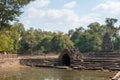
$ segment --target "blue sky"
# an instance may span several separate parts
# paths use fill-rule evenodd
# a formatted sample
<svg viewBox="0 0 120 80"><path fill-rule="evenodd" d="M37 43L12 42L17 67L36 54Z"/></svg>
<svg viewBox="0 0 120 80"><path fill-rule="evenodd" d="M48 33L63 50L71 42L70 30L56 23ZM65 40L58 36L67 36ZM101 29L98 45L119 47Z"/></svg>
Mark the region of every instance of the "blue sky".
<svg viewBox="0 0 120 80"><path fill-rule="evenodd" d="M30 3L29 5L25 6L23 10L24 12L20 17L20 22L24 24L25 28L28 29L31 27L38 29L39 28L43 30L52 31L57 31L68 32L68 30L77 28L78 27L82 26L86 28L87 25L93 22L97 22L96 21L102 24L106 24L104 22L106 17L114 18L118 18L116 19L120 20L119 13L120 15L120 0L37 0L35 1ZM118 25L119 23L120 21L118 21Z"/></svg>

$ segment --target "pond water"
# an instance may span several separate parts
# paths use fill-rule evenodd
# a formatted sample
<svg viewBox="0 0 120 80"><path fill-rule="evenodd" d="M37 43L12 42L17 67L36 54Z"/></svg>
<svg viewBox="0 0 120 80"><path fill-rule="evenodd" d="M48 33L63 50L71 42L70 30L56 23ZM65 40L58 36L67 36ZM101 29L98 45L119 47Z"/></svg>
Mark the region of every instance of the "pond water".
<svg viewBox="0 0 120 80"><path fill-rule="evenodd" d="M111 75L112 77L115 72L100 71L82 70L70 70L62 69L46 68L21 68L19 69L4 70L0 70L0 80L109 80L109 78Z"/></svg>

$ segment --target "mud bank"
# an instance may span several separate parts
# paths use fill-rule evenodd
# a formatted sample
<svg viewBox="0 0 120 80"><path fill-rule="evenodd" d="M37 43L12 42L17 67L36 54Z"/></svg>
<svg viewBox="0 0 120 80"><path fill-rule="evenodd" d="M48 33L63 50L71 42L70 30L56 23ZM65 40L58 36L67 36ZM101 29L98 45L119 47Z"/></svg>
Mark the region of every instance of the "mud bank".
<svg viewBox="0 0 120 80"><path fill-rule="evenodd" d="M17 58L15 59L1 59L0 62L0 68L4 68L15 67L19 67L20 66L20 62L19 64L20 60Z"/></svg>

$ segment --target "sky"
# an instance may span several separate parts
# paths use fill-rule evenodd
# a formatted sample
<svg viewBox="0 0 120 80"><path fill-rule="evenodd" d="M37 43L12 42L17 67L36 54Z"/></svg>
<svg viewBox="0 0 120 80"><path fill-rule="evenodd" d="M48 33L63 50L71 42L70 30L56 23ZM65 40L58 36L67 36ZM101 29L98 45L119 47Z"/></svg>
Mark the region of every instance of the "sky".
<svg viewBox="0 0 120 80"><path fill-rule="evenodd" d="M105 18L116 18L116 19L120 20L120 15L119 17L120 11L120 0L34 0L36 1L32 2L26 6L22 9L24 12L20 17L20 22L24 24L25 28L28 29L32 27L36 29L41 29L47 31L52 31L56 32L59 31L67 33L70 29L74 29L79 27L81 26L85 28L87 28L87 25L94 22L99 22L101 24L105 24ZM117 24L119 24L120 22L120 21L118 21Z"/></svg>

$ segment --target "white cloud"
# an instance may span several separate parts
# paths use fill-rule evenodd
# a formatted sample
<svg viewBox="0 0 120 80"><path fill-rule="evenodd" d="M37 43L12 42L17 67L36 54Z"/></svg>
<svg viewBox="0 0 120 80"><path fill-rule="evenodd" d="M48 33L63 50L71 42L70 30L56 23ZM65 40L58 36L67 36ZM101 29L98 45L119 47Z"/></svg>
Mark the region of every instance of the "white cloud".
<svg viewBox="0 0 120 80"><path fill-rule="evenodd" d="M102 20L100 18L101 16L100 15L96 13L92 13L81 16L81 17L76 14L73 10L65 9L47 9L49 10L44 10L40 11L40 10L36 13L28 14L28 15L24 20L23 22L27 25L25 26L33 27L37 26L38 28L38 25L41 29L45 30L56 31L60 31L58 30L65 32L66 32L70 29L73 29L82 25L82 26L86 26L91 23L93 22L97 22L96 21L101 23ZM43 16L41 17L39 17L40 13L42 15L41 13L43 13ZM31 16L33 17L28 17ZM35 10L34 12L36 12ZM35 25L32 25L33 24Z"/></svg>
<svg viewBox="0 0 120 80"><path fill-rule="evenodd" d="M65 6L64 4L64 8L60 9L49 9L51 8L45 9L39 9L38 2L39 1L43 1L41 0L37 0L36 2L32 3L32 5L34 4L35 6L31 6L31 3L30 5L26 11L24 12L24 16L26 13L26 16L21 20L22 22L27 28L32 27L40 28L46 30L47 27L47 30L56 31L60 30L64 32L66 32L70 29L75 29L73 28L78 27L83 24L84 25L89 25L87 24L93 22L97 21L100 21L99 17L101 17L98 14L92 13L81 16L81 17L76 14L74 10L73 10L69 8L73 8L76 4L77 3L73 1L68 4L68 2ZM68 5L72 5L69 7L68 9ZM44 6L39 6L42 7Z"/></svg>
<svg viewBox="0 0 120 80"><path fill-rule="evenodd" d="M37 8L40 8L48 6L50 2L50 0L37 0L33 2L28 6L33 6Z"/></svg>
<svg viewBox="0 0 120 80"><path fill-rule="evenodd" d="M50 10L46 10L47 16L52 18L55 19L60 19L63 15L62 11L57 9L48 9Z"/></svg>
<svg viewBox="0 0 120 80"><path fill-rule="evenodd" d="M27 10L23 13L27 15L24 17L24 22L28 21L27 22L29 21L32 22L36 22L34 21L41 23L78 23L79 21L79 17L73 10L67 9L49 9L45 10L41 9L41 10L35 7L36 6L32 6L27 9L29 10Z"/></svg>
<svg viewBox="0 0 120 80"><path fill-rule="evenodd" d="M37 27L35 28L41 27L39 28L44 28L44 29L45 31L46 29L45 28L48 28L47 30L49 30L54 31L54 30L56 31L61 29L62 31L66 32L70 29L68 28L74 28L77 26L74 24L78 24L79 22L79 17L73 10L69 9L63 9L65 8L61 9L44 9L46 10L42 9L38 9L38 8L34 6L30 6L24 13L24 15L27 15L23 17L21 21L27 28L32 27ZM63 28L65 29L62 29Z"/></svg>
<svg viewBox="0 0 120 80"><path fill-rule="evenodd" d="M55 8L49 8L49 6L48 6L50 2L50 0L36 0L35 2L30 4L27 9L24 13L24 16L23 16L21 21L27 28L31 27L40 28L46 30L56 31L60 30L61 31L66 32L70 29L73 29L82 25L82 26L86 26L91 23L94 22L104 23L104 20L105 18L110 16L111 17L116 16L114 15L119 15L120 13L120 1L112 0L107 0L103 3L98 4L94 9L90 9L92 10L84 15L79 15L76 13L75 12L72 8L74 8L76 4L76 2L74 1L64 4L64 5L61 9ZM42 8L45 7L47 8Z"/></svg>
<svg viewBox="0 0 120 80"><path fill-rule="evenodd" d="M81 25L87 26L88 25L91 23L96 22L102 23L103 20L101 20L101 15L96 13L90 13L86 15L85 15L80 18L80 21Z"/></svg>
<svg viewBox="0 0 120 80"><path fill-rule="evenodd" d="M71 2L64 4L64 8L74 8L76 6L76 2L75 1L71 1Z"/></svg>
<svg viewBox="0 0 120 80"><path fill-rule="evenodd" d="M114 15L116 15L120 14L120 1L108 0L107 1L96 6L93 10L94 12L95 10L99 12L106 13Z"/></svg>
<svg viewBox="0 0 120 80"><path fill-rule="evenodd" d="M44 12L41 10L39 10L34 7L30 7L26 12L27 16L29 19L36 18L41 18L45 16L45 12Z"/></svg>
<svg viewBox="0 0 120 80"><path fill-rule="evenodd" d="M79 16L72 10L67 9L63 9L62 11L64 15L65 17L66 15L65 21L67 22L78 23L79 21Z"/></svg>

